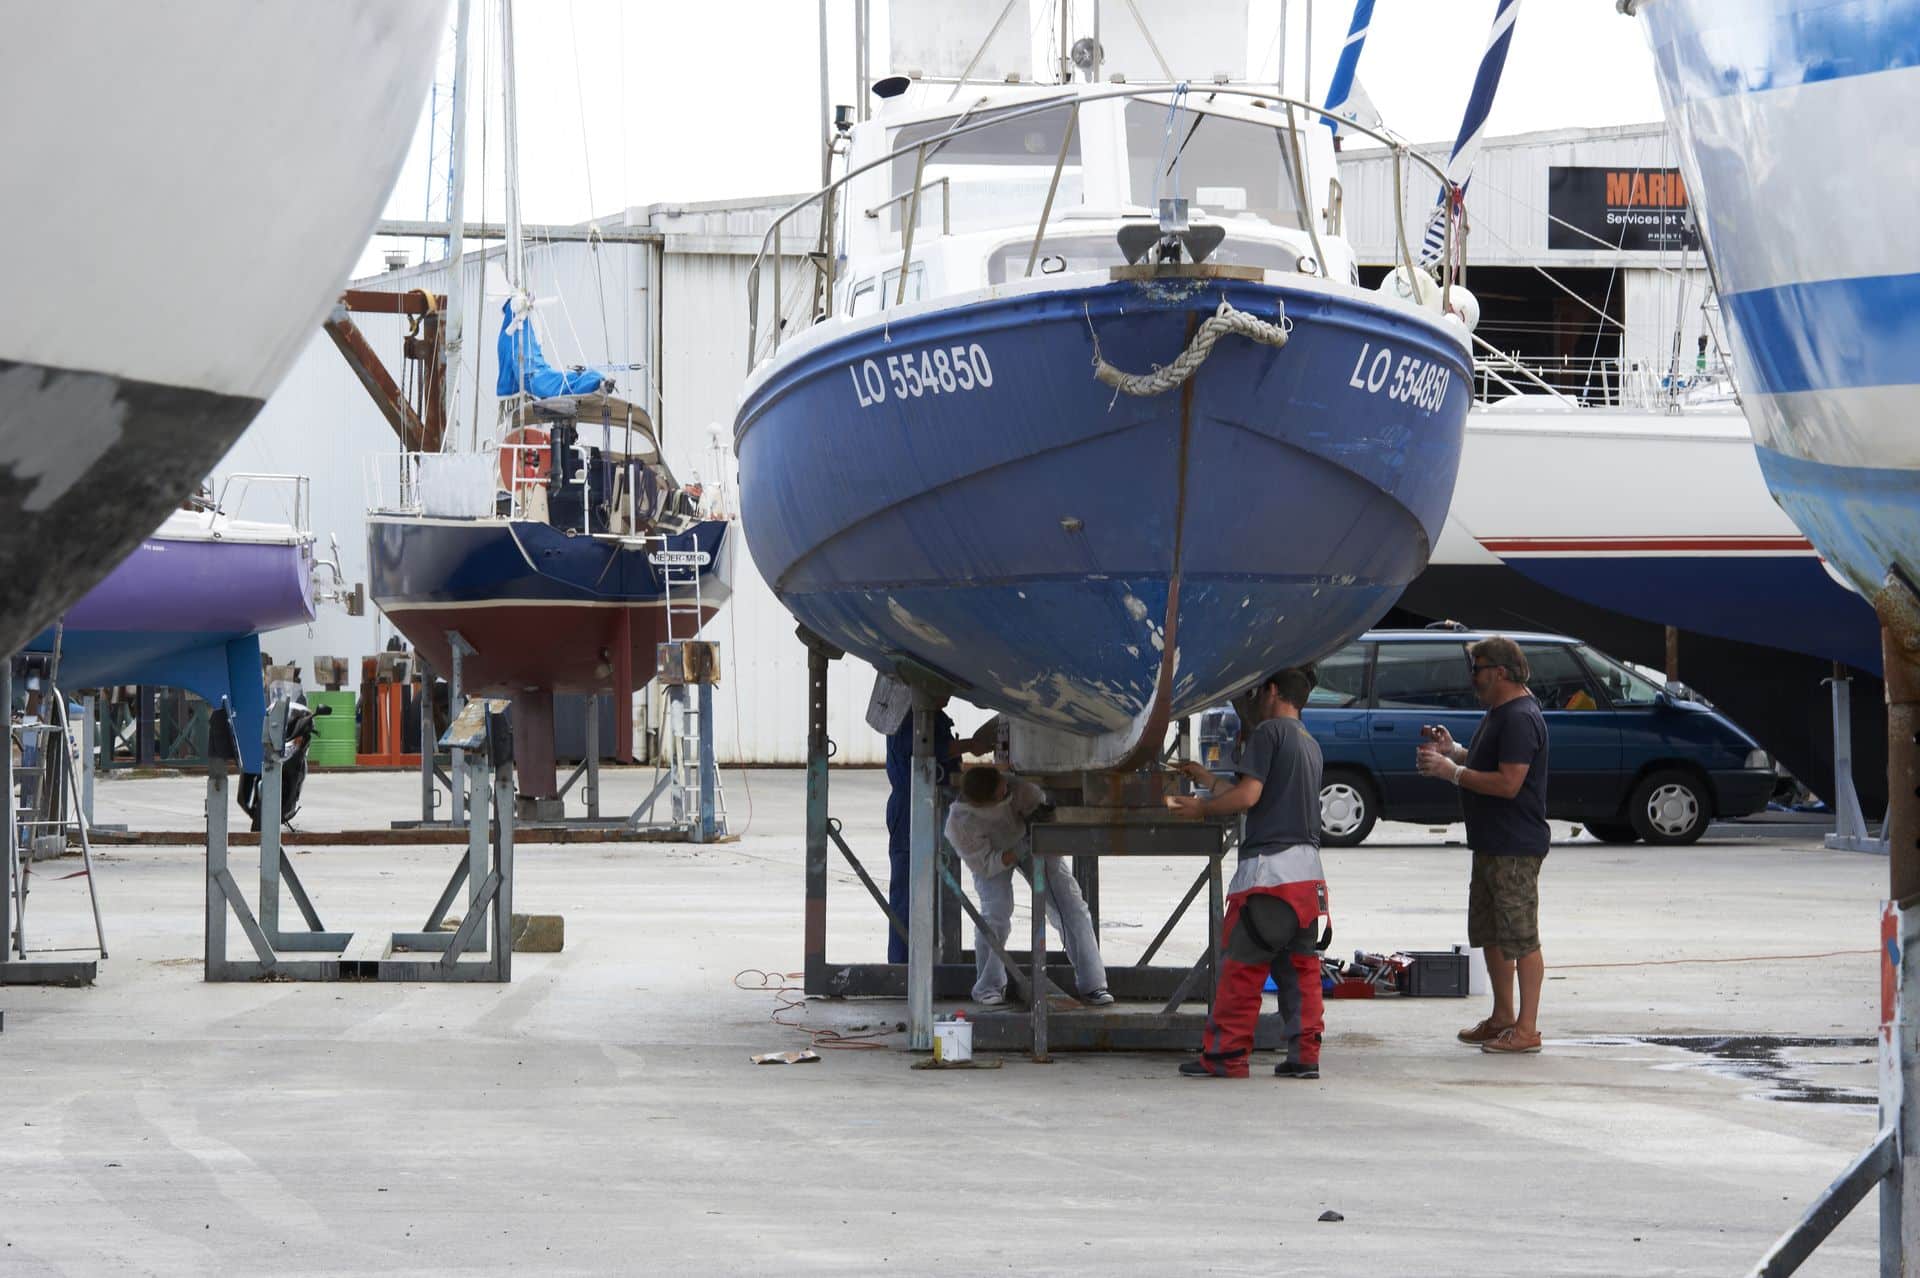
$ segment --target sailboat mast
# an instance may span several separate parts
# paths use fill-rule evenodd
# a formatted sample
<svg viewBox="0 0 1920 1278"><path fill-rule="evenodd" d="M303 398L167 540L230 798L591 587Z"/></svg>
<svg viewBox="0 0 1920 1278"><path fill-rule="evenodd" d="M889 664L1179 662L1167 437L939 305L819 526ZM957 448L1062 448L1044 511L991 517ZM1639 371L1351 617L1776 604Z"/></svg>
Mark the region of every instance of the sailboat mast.
<svg viewBox="0 0 1920 1278"><path fill-rule="evenodd" d="M440 380L443 397L443 413L447 439L456 439L457 385L464 325L464 292L463 283L467 44L472 0L457 0L452 98L453 122L450 163L451 188L448 213L446 309L440 355Z"/></svg>
<svg viewBox="0 0 1920 1278"><path fill-rule="evenodd" d="M502 36L503 139L507 248L506 268L510 284L517 295L526 295L524 232L520 199L517 124L517 100L514 53L513 0L500 0Z"/></svg>
<svg viewBox="0 0 1920 1278"><path fill-rule="evenodd" d="M507 245L506 268L514 309L520 323L531 324L531 297L526 285L524 232L520 199L517 127L517 101L514 50L513 0L500 0L502 59L503 141ZM524 337L514 343L518 363L516 387L524 395L526 383L526 341Z"/></svg>

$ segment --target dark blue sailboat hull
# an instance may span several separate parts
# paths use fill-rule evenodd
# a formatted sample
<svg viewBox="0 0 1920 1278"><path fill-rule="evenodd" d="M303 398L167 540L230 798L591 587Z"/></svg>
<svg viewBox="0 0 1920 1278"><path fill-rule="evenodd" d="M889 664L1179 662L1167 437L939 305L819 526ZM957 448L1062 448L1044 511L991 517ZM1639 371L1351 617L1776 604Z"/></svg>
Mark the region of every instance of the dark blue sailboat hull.
<svg viewBox="0 0 1920 1278"><path fill-rule="evenodd" d="M649 562L650 546L568 534L541 523L524 520L438 518L377 514L369 516L369 594L437 670L451 670L450 631L457 631L477 650L462 661L468 689L506 695L532 690L593 693L612 688L614 644L628 644L635 687L653 676L656 644L667 637L666 587L660 568ZM710 618L727 596L723 560L727 522L709 519L668 540L672 549L705 551L711 560L702 571L702 622ZM691 629L691 617L678 622L681 636Z"/></svg>

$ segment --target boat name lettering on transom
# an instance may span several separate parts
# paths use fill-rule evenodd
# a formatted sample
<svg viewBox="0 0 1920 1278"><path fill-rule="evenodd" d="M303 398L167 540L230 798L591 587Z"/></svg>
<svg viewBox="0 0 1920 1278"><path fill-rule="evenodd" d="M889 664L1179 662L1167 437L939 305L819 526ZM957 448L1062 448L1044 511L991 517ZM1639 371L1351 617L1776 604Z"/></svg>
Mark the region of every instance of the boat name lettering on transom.
<svg viewBox="0 0 1920 1278"><path fill-rule="evenodd" d="M1379 394L1384 390L1390 399L1407 403L1428 413L1436 411L1444 404L1451 380L1451 369L1411 355L1397 355L1384 345L1375 351L1369 343L1363 343L1348 382L1350 387L1371 394Z"/></svg>
<svg viewBox="0 0 1920 1278"><path fill-rule="evenodd" d="M864 408L893 399L919 398L968 392L993 386L994 375L988 354L980 343L942 348L928 348L885 356L884 362L865 358L856 366L849 366L858 404Z"/></svg>

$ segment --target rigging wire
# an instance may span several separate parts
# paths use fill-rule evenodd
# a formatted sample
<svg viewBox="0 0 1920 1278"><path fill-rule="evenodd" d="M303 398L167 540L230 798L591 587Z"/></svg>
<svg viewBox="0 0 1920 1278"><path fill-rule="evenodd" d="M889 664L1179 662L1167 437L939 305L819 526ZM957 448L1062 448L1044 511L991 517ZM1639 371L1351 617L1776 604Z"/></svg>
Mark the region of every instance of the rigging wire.
<svg viewBox="0 0 1920 1278"><path fill-rule="evenodd" d="M576 96L580 127L589 232L588 251L593 263L599 302L605 358L610 366L613 362L601 249L603 245L595 219L598 209L593 190L591 145L589 145L578 39L577 13L574 0L569 0L569 15Z"/></svg>
<svg viewBox="0 0 1920 1278"><path fill-rule="evenodd" d="M1535 215L1545 216L1549 221L1562 227L1608 251L1619 251L1617 245L1541 208L1524 198L1503 189L1482 175L1476 174L1474 183L1491 191L1503 199ZM1660 265L1648 268L1666 274L1681 274L1677 269ZM1664 259L1664 246L1661 254Z"/></svg>
<svg viewBox="0 0 1920 1278"><path fill-rule="evenodd" d="M1544 278L1556 288L1597 316L1603 325L1611 325L1624 331L1624 324L1557 279L1547 269L1529 263L1529 268ZM1504 247L1519 255L1521 251L1490 226L1482 225L1480 229Z"/></svg>
<svg viewBox="0 0 1920 1278"><path fill-rule="evenodd" d="M1607 286L1602 305L1602 311L1611 304L1614 290L1619 277L1620 266L1616 263L1609 269ZM1629 224L1623 221L1618 242L1614 247L1616 252L1623 251L1624 242L1629 230ZM1597 361L1600 357L1601 336L1596 334L1590 359ZM1621 328L1620 347L1624 348L1626 328L1623 322ZM1639 175L1643 170L1637 164L1632 171ZM1588 387L1583 387L1582 393L1583 397L1590 388L1590 382ZM1619 352L1624 354L1624 349Z"/></svg>
<svg viewBox="0 0 1920 1278"><path fill-rule="evenodd" d="M546 251L543 255L552 292L541 295L553 297L559 305L575 350L580 354L579 363L585 367L591 367L586 360L586 345L580 335L567 298L566 290L561 287L559 258L550 237L543 239L535 239L537 243L544 244ZM531 275L536 268L529 264L528 270ZM528 323L532 322L532 314L529 310Z"/></svg>
<svg viewBox="0 0 1920 1278"><path fill-rule="evenodd" d="M627 56L626 5L620 5L616 7L619 52L617 77L620 127L619 206L623 222L630 221L631 195L628 164L630 144L626 70ZM635 349L632 341L633 289L633 265L637 246L628 245L622 253L622 292L623 350L631 357Z"/></svg>

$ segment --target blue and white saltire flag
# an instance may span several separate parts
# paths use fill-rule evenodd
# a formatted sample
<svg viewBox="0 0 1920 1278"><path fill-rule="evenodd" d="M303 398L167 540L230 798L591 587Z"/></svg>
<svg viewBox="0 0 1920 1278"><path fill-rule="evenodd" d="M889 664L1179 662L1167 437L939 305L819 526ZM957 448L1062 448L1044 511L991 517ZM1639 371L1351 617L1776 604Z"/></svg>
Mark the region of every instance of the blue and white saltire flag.
<svg viewBox="0 0 1920 1278"><path fill-rule="evenodd" d="M1331 114L1322 118L1324 123L1339 136L1338 122L1332 117L1337 114L1351 121L1354 117L1349 112L1351 99L1354 93L1356 70L1372 18L1375 0L1356 0L1349 32L1329 87L1324 109Z"/></svg>
<svg viewBox="0 0 1920 1278"><path fill-rule="evenodd" d="M1446 170L1447 188L1441 191L1424 233L1419 259L1421 266L1430 267L1440 262L1446 251L1446 210L1450 190L1456 197L1464 194L1483 139L1485 126L1504 67L1520 0L1499 0L1486 48L1477 73L1468 104Z"/></svg>

